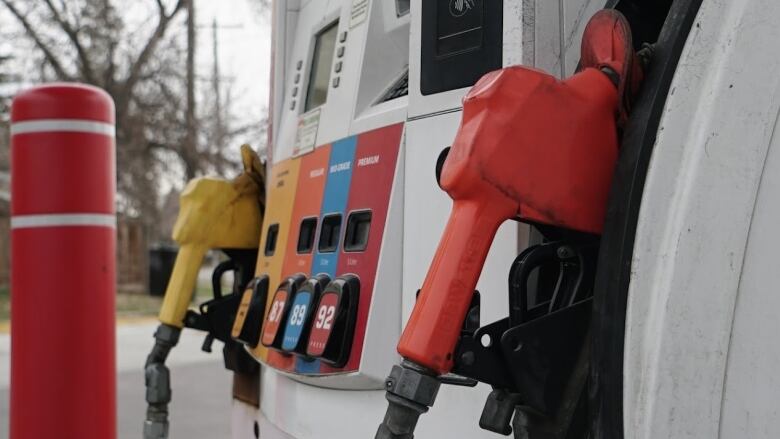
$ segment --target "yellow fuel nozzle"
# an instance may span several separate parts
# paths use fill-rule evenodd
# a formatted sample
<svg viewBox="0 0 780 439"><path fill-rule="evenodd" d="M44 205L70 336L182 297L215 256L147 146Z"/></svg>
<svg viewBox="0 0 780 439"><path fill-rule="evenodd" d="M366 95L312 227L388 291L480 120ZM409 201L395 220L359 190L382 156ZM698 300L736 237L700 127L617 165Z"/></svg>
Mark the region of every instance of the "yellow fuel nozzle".
<svg viewBox="0 0 780 439"><path fill-rule="evenodd" d="M264 202L265 170L257 154L247 145L242 145L241 150L244 172L232 181L205 177L190 181L180 195L180 206L179 215L174 226L172 237L180 246L158 318L162 323L180 328L184 326L184 317L191 301L196 286L198 273L205 255L209 249L248 249L257 248L261 231Z"/></svg>

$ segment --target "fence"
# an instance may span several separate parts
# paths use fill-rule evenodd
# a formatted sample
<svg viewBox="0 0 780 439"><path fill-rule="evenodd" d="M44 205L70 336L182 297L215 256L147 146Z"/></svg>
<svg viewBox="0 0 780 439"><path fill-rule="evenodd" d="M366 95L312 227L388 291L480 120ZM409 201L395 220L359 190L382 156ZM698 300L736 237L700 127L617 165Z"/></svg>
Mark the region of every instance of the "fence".
<svg viewBox="0 0 780 439"><path fill-rule="evenodd" d="M141 221L119 217L117 228L117 279L120 292L146 293L148 288L148 245L145 231ZM0 288L5 288L9 285L10 277L10 222L8 217L0 215Z"/></svg>

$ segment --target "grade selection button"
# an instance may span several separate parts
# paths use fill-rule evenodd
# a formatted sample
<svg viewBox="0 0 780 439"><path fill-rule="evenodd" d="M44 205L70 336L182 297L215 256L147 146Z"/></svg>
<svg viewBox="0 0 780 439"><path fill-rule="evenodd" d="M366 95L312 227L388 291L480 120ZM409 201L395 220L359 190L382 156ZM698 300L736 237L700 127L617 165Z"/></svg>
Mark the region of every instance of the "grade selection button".
<svg viewBox="0 0 780 439"><path fill-rule="evenodd" d="M297 352L301 354L305 354L305 348L312 322L312 310L319 299L321 293L326 287L330 281L330 277L326 274L319 274L309 279L300 287L291 300L291 306L290 315L287 321L282 340L282 349L289 352Z"/></svg>
<svg viewBox="0 0 780 439"><path fill-rule="evenodd" d="M282 335L283 331L279 331L287 320L291 309L291 299L301 285L305 282L306 278L303 274L297 274L286 279L280 284L275 293L268 312L266 316L262 331L261 342L265 347L281 349Z"/></svg>
<svg viewBox="0 0 780 439"><path fill-rule="evenodd" d="M321 294L315 309L309 337L306 347L306 355L318 358L336 368L342 367L347 363L352 345L357 313L360 284L359 279L353 275L344 275L337 278L329 284Z"/></svg>

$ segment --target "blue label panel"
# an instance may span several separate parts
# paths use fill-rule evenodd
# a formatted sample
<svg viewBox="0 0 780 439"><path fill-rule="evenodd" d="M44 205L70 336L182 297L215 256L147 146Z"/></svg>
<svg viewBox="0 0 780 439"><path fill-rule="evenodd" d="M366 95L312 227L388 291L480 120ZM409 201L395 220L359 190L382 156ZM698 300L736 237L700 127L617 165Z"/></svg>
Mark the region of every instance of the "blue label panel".
<svg viewBox="0 0 780 439"><path fill-rule="evenodd" d="M357 141L357 135L337 142L332 145L328 168L328 172L320 216L320 221L325 215L341 214L342 218L338 246L335 251L322 253L317 249L314 255L311 271L312 275L320 273L328 274L331 278L335 278L339 251L342 241L343 233L346 227L345 209L348 201ZM296 358L296 372L306 374L315 374L320 372L320 361L308 361L301 358Z"/></svg>
<svg viewBox="0 0 780 439"><path fill-rule="evenodd" d="M289 351L293 350L297 345L300 339L305 322L304 319L309 309L312 296L309 292L303 291L296 294L295 299L292 305L285 329L282 344L282 348Z"/></svg>

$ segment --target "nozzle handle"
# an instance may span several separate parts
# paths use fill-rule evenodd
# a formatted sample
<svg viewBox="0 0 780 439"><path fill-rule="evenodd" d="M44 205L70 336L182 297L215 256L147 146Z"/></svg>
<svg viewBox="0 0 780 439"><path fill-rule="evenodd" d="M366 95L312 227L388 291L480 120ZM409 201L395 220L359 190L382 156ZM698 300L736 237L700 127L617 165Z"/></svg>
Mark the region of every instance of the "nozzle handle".
<svg viewBox="0 0 780 439"><path fill-rule="evenodd" d="M505 220L515 216L517 207L503 197L491 197L489 193L484 193L477 199L455 200L449 219L409 321L406 326L398 345L398 352L406 359L441 374L449 372L452 367L454 350L482 268L498 228Z"/></svg>
<svg viewBox="0 0 780 439"><path fill-rule="evenodd" d="M208 247L201 245L182 245L177 255L172 274L168 283L163 303L159 315L159 319L161 323L180 328L184 327L184 318L193 296L196 287L198 274Z"/></svg>

